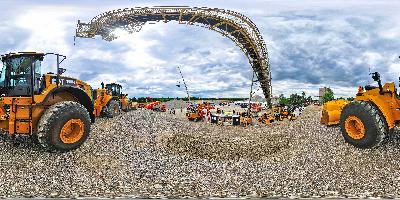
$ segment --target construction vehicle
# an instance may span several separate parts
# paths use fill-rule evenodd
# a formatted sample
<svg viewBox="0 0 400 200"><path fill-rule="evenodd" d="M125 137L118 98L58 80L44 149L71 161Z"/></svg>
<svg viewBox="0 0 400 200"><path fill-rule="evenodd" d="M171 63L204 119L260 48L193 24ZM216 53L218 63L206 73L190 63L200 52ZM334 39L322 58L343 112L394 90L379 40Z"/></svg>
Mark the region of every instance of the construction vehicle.
<svg viewBox="0 0 400 200"><path fill-rule="evenodd" d="M154 106L152 110L155 111L162 112L166 112L166 106L163 104L158 104Z"/></svg>
<svg viewBox="0 0 400 200"><path fill-rule="evenodd" d="M120 100L121 107L122 111L126 112L130 112L128 111L132 110L132 105L130 99L128 98L128 94L122 94Z"/></svg>
<svg viewBox="0 0 400 200"><path fill-rule="evenodd" d="M1 131L4 135L8 135L12 138L18 138L26 136L31 136L45 149L49 151L67 151L75 149L82 145L88 137L90 130L91 122L95 122L95 117L93 113L94 107L93 108L91 87L83 81L65 76L60 76L67 70L60 68L60 64L67 58L63 55L51 53L21 52L17 53L11 53L1 56L1 60L3 64L0 81L0 91L1 95L0 106L0 127ZM57 74L52 73L41 74L41 62L49 55L55 55L57 60Z"/></svg>
<svg viewBox="0 0 400 200"><path fill-rule="evenodd" d="M267 112L263 114L262 114L260 118L258 120L259 124L263 124L268 125L274 122L275 121L275 117L270 113L272 112Z"/></svg>
<svg viewBox="0 0 400 200"><path fill-rule="evenodd" d="M247 113L248 112L242 112L240 115L240 124L246 126L251 125L253 120L253 119L252 115Z"/></svg>
<svg viewBox="0 0 400 200"><path fill-rule="evenodd" d="M195 122L200 121L203 117L201 115L202 109L199 105L197 108L193 106L192 106L187 109L187 111L186 116L189 121L193 121Z"/></svg>
<svg viewBox="0 0 400 200"><path fill-rule="evenodd" d="M104 83L100 83L102 87L97 89L93 91L94 107L94 115L97 117L107 117L111 118L119 115L121 110L126 112L130 110L131 106L130 101L126 94L122 94L121 89L122 91L122 86L118 84L114 83L104 85Z"/></svg>
<svg viewBox="0 0 400 200"><path fill-rule="evenodd" d="M368 85L364 87L360 86L357 93L354 101L335 101L326 103L323 107L321 122L326 125L340 125L340 128L345 141L359 148L371 148L376 147L383 143L388 136L393 130L395 126L399 126L400 118L400 102L394 82L388 82L382 86L379 72L374 72L372 75L373 80L377 82L378 86L374 86Z"/></svg>
<svg viewBox="0 0 400 200"><path fill-rule="evenodd" d="M277 106L273 106L272 111L273 109L274 116L276 121L284 121L282 120L287 119L290 121L296 120L297 118L297 117L294 113L295 110L297 106L293 105L286 106L282 105L275 105Z"/></svg>
<svg viewBox="0 0 400 200"><path fill-rule="evenodd" d="M299 106L290 105L286 108L282 105L275 105L277 106L273 106L272 111L268 111L259 117L258 120L259 124L263 124L268 125L276 121L284 121L282 120L287 119L290 121L296 120L297 118L296 113L295 115L294 110Z"/></svg>
<svg viewBox="0 0 400 200"><path fill-rule="evenodd" d="M166 112L166 106L164 104L163 105L161 101L157 101L150 103L145 106L146 109L159 112Z"/></svg>
<svg viewBox="0 0 400 200"><path fill-rule="evenodd" d="M152 110L160 104L161 104L161 101L154 101L156 102L147 103L149 104L145 105L145 108L149 110Z"/></svg>
<svg viewBox="0 0 400 200"><path fill-rule="evenodd" d="M339 124L340 120L341 111L343 110L344 106L351 102L350 101L344 100L334 100L328 102L323 105L321 121L321 123L326 125L328 126L335 125Z"/></svg>
<svg viewBox="0 0 400 200"><path fill-rule="evenodd" d="M203 115L208 115L206 114L208 113L203 113L204 108L208 110L206 111L208 112L212 109L214 109L214 107L209 104L211 103L201 103L203 104L196 105L192 105L188 107L187 111L186 116L189 121L195 121L195 122L200 120L205 116Z"/></svg>
<svg viewBox="0 0 400 200"><path fill-rule="evenodd" d="M116 99L119 101L119 105L122 111L127 112L131 110L131 104L127 94L123 94L122 91L122 87L120 84L114 83L109 83L111 84L106 84L106 89L109 91L111 91L111 93L114 99Z"/></svg>

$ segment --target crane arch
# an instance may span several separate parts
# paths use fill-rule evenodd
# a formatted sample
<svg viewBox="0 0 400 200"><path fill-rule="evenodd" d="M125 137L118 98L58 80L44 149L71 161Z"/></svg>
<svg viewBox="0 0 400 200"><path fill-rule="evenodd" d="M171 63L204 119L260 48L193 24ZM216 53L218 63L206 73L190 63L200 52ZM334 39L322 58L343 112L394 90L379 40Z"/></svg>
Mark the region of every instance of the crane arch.
<svg viewBox="0 0 400 200"><path fill-rule="evenodd" d="M128 8L115 10L103 13L95 17L88 23L83 23L79 19L76 30L76 37L87 38L93 38L97 35L101 36L104 40L111 41L118 37L112 32L118 28L124 29L130 33L139 32L143 26L148 22L158 22L162 21L166 23L170 21L176 21L180 24L195 25L207 28L215 31L230 39L241 49L248 59L251 66L260 84L261 88L269 106L271 106L271 75L267 47L256 25L247 17L240 13L228 10L214 8L180 7L137 7L135 8Z"/></svg>

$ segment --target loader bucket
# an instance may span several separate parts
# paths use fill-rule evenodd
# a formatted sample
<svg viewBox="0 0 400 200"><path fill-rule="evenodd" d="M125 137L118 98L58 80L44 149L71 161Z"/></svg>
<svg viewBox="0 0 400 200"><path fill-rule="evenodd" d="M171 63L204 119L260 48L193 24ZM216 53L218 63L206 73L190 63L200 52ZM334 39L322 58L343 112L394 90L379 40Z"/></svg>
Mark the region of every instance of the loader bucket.
<svg viewBox="0 0 400 200"><path fill-rule="evenodd" d="M323 124L328 126L333 125L338 125L340 121L340 116L343 109L345 105L346 105L351 102L350 101L344 100L332 100L334 101L330 101L324 104L323 107L321 119L321 124Z"/></svg>

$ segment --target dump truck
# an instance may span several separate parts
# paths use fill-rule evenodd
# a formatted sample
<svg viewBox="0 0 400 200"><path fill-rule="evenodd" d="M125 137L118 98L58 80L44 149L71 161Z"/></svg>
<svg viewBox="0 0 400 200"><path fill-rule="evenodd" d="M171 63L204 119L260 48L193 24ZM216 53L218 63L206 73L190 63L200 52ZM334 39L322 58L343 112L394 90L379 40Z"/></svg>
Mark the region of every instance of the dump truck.
<svg viewBox="0 0 400 200"><path fill-rule="evenodd" d="M377 82L377 86L368 85L364 87L359 87L354 101L342 101L344 100L327 102L323 107L321 121L322 124L329 125L339 125L344 139L346 142L359 148L373 148L378 146L383 143L396 126L399 126L400 118L400 102L395 84L394 82L389 82L383 85L382 86L380 75L377 71L372 74L372 79Z"/></svg>
<svg viewBox="0 0 400 200"><path fill-rule="evenodd" d="M101 87L93 91L94 107L94 115L97 117L105 117L112 118L120 114L121 110L126 112L131 109L131 104L127 94L124 94L120 91L122 90L122 86L116 83L112 83L104 85L104 83L101 83Z"/></svg>
<svg viewBox="0 0 400 200"><path fill-rule="evenodd" d="M89 136L91 123L95 121L95 117L93 113L94 107L92 101L92 91L90 85L80 80L71 77L61 76L66 70L59 66L67 57L59 54L51 53L21 52L18 53L9 53L1 56L1 60L3 64L0 80L0 91L1 95L0 106L0 127L2 134L10 136L12 138L28 136L33 138L45 149L49 151L67 151L75 149L82 145ZM56 56L57 73L51 73L41 74L41 64L44 58L51 55Z"/></svg>

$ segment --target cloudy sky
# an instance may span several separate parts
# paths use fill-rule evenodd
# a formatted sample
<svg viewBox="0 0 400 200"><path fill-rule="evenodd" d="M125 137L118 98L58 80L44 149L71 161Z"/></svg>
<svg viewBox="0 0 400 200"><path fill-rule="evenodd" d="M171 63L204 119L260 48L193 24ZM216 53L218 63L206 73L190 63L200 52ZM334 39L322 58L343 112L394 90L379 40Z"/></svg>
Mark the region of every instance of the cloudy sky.
<svg viewBox="0 0 400 200"><path fill-rule="evenodd" d="M1 36L0 45L1 53L21 51L54 52L66 55L68 59L62 64L67 70L66 75L79 78L91 84L93 88L100 87L101 82L120 82L124 87L124 91L132 97L144 96L185 97L184 89L175 86L180 79L177 66L181 67L191 93L196 96L217 97L248 97L252 72L251 67L245 56L233 42L215 32L200 27L180 25L174 22L145 25L140 32L132 34L121 34L121 37L111 42L104 41L100 38L92 39L77 39L75 46L73 39L77 20L88 22L97 15L107 11L123 8L168 5L177 5L219 8L237 11L246 15L257 25L266 42L271 62L273 95L286 94L304 91L309 95L318 96L318 88L322 86L332 87L337 96L354 96L358 85L365 85L372 82L367 71L379 71L384 81L397 81L400 74L400 0L254 0L250 1L236 0L212 0L206 1L180 0L159 1L147 0L34 0L0 0L0 30ZM50 58L44 64L44 72L55 70L54 60Z"/></svg>

